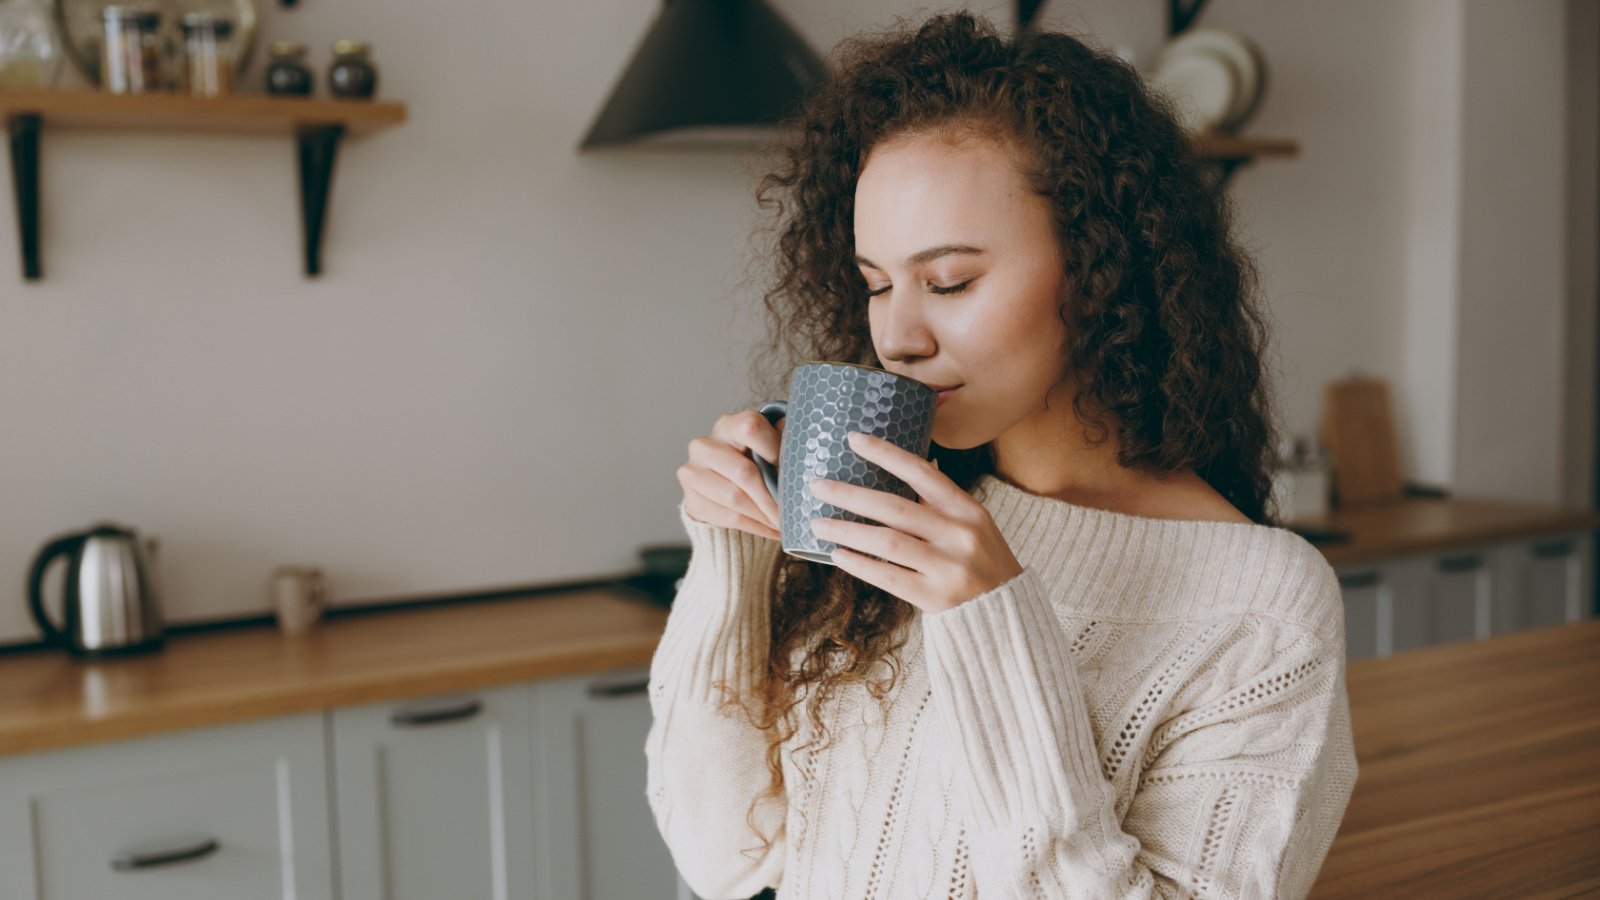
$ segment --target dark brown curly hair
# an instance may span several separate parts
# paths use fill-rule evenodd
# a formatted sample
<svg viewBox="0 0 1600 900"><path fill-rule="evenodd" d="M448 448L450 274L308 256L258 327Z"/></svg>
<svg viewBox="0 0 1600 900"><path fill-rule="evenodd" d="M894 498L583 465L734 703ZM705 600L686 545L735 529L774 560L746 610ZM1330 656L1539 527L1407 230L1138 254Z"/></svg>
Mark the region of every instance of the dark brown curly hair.
<svg viewBox="0 0 1600 900"><path fill-rule="evenodd" d="M1234 209L1214 184L1169 101L1148 87L1136 69L1113 54L1068 34L1029 30L1008 38L985 20L962 11L843 40L829 55L830 79L789 120L791 138L765 148L775 167L760 179L755 198L777 220L756 235L776 236L774 251L757 255L776 262L776 280L764 296L770 340L755 350L754 400L785 395L776 389L799 361L836 360L880 367L868 326L865 282L854 263L853 208L856 183L870 148L891 137L982 133L1003 139L1036 193L1049 202L1066 269L1061 316L1068 340L1061 376L1075 380L1074 412L1095 444L1115 431L1120 465L1160 474L1192 469L1253 522L1275 525L1270 474L1277 433L1263 360L1269 331L1253 300L1259 274L1233 236ZM755 697L723 693L771 738L767 759L772 778L746 817L753 829L757 801L784 796L780 748L799 731L792 711L806 698L815 736L805 747L827 740L820 710L842 686L860 681L881 703L894 685L913 606L837 568L781 554L771 577L770 647ZM995 472L992 443L966 450L931 447L941 471L970 493L982 474ZM867 678L879 659L889 667L887 678Z"/></svg>

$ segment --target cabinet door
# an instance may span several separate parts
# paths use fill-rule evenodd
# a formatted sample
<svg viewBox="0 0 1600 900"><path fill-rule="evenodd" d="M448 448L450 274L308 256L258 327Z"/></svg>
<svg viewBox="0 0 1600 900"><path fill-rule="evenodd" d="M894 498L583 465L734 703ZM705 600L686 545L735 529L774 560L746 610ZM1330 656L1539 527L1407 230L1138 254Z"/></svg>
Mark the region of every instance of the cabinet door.
<svg viewBox="0 0 1600 900"><path fill-rule="evenodd" d="M1346 654L1348 660L1370 657L1383 657L1399 651L1426 645L1430 639L1429 615L1423 588L1425 559L1401 558L1388 561L1336 568L1345 610Z"/></svg>
<svg viewBox="0 0 1600 900"><path fill-rule="evenodd" d="M12 900L83 900L88 897L127 900L292 900L329 900L334 896L328 821L329 811L324 725L321 713L302 715L0 758L0 896Z"/></svg>
<svg viewBox="0 0 1600 900"><path fill-rule="evenodd" d="M1580 620L1591 615L1593 600L1593 540L1589 532L1547 536L1507 544L1497 550L1496 563L1503 594L1496 602L1494 628L1496 634Z"/></svg>
<svg viewBox="0 0 1600 900"><path fill-rule="evenodd" d="M1473 548L1440 555L1434 558L1428 590L1428 602L1433 644L1444 644L1490 637L1495 597L1495 580L1486 549Z"/></svg>
<svg viewBox="0 0 1600 900"><path fill-rule="evenodd" d="M471 693L340 709L329 712L333 737L342 900L436 900L440 898L523 898L533 896L530 850L533 846L529 687L521 685Z"/></svg>
<svg viewBox="0 0 1600 900"><path fill-rule="evenodd" d="M673 900L694 896L680 882L668 850L657 829L646 799L646 761L643 749L652 718L647 695L648 667L641 667L601 674L546 680L536 684L537 793L543 867L540 896L560 900Z"/></svg>
<svg viewBox="0 0 1600 900"><path fill-rule="evenodd" d="M1337 570L1345 612L1346 658L1350 660L1379 656L1380 632L1385 631L1392 606L1392 588L1383 581L1381 567L1371 567Z"/></svg>

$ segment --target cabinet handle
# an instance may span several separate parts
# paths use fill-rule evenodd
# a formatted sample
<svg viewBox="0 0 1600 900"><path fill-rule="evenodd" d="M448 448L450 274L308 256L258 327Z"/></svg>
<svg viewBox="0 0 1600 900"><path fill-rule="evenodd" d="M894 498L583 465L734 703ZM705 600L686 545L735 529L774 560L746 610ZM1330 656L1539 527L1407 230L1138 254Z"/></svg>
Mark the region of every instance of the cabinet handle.
<svg viewBox="0 0 1600 900"><path fill-rule="evenodd" d="M133 870L198 859L210 855L219 849L220 843L215 839L208 839L194 846L147 853L123 853L113 858L111 862L113 869L121 871Z"/></svg>
<svg viewBox="0 0 1600 900"><path fill-rule="evenodd" d="M1475 570L1482 565L1482 556L1479 552L1451 557L1442 557L1437 560L1437 567L1440 572L1451 573L1470 571Z"/></svg>
<svg viewBox="0 0 1600 900"><path fill-rule="evenodd" d="M1532 555L1536 558L1545 559L1566 557L1571 555L1575 548L1574 541L1569 538L1533 543L1532 548Z"/></svg>
<svg viewBox="0 0 1600 900"><path fill-rule="evenodd" d="M618 678L600 679L590 682L587 688L587 692L590 696L601 697L609 697L622 696L645 692L648 688L649 675L646 673Z"/></svg>
<svg viewBox="0 0 1600 900"><path fill-rule="evenodd" d="M1361 588L1368 587L1378 584L1381 580L1380 573L1376 570L1337 576L1341 587L1348 588Z"/></svg>
<svg viewBox="0 0 1600 900"><path fill-rule="evenodd" d="M431 710L397 711L391 715L391 722L397 726L421 726L469 718L477 714L483 708L479 700L472 700L454 706Z"/></svg>

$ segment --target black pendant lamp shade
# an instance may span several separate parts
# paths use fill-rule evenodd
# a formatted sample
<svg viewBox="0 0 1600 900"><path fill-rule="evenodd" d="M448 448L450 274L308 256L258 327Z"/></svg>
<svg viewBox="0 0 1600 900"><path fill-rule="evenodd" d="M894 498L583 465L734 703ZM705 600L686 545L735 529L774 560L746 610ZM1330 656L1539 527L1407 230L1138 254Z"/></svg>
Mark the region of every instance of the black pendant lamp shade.
<svg viewBox="0 0 1600 900"><path fill-rule="evenodd" d="M718 141L748 139L756 128L771 127L827 77L824 61L762 0L667 0L657 20L637 50L582 143L580 149L639 141L704 140Z"/></svg>

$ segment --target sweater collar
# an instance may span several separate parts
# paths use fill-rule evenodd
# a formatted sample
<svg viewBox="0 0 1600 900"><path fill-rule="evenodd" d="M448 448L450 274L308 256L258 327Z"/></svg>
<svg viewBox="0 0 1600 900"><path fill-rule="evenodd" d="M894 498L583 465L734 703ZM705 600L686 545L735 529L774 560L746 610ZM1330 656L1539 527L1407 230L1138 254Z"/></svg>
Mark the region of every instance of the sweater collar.
<svg viewBox="0 0 1600 900"><path fill-rule="evenodd" d="M975 485L972 494L986 508L1021 564L1033 569L1045 591L1060 605L1079 613L1132 621L1170 621L1231 612L1255 612L1291 619L1327 633L1340 613L1337 580L1318 549L1289 529L1252 523L1154 518L1090 507L1029 492L997 476L985 473Z"/></svg>

